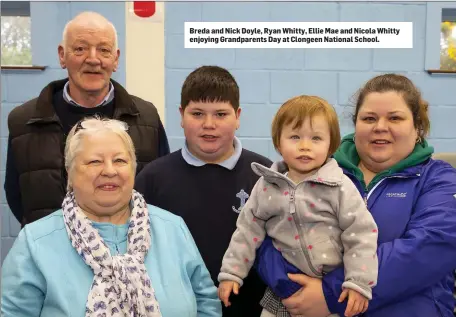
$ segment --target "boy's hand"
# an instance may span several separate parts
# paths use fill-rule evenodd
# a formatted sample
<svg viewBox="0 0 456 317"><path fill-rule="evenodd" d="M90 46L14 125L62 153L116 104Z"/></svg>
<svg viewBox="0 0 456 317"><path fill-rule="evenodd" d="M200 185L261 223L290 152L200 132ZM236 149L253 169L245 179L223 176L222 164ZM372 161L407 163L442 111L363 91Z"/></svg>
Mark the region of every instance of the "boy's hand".
<svg viewBox="0 0 456 317"><path fill-rule="evenodd" d="M356 291L351 289L344 289L339 299L339 302L343 302L347 297L348 295L348 303L346 308L345 315L346 317L350 317L366 312L367 308L368 308L369 300L365 297Z"/></svg>
<svg viewBox="0 0 456 317"><path fill-rule="evenodd" d="M223 281L219 283L218 291L218 295L221 301L224 303L225 307L227 307L231 305L229 301L229 297L232 291L233 291L234 294L238 295L239 289L239 285L237 282L231 281Z"/></svg>

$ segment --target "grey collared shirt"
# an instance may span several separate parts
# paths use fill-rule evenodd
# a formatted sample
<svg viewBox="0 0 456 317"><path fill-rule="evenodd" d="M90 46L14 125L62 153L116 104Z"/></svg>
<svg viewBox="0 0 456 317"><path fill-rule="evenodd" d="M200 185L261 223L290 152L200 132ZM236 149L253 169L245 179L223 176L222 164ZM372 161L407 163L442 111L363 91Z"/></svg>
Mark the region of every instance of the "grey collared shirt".
<svg viewBox="0 0 456 317"><path fill-rule="evenodd" d="M217 164L227 169L232 170L236 165L242 153L242 145L240 140L236 136L234 139L234 153L227 159ZM188 164L199 167L205 165L207 163L194 156L189 150L186 141L184 145L181 152L184 159Z"/></svg>
<svg viewBox="0 0 456 317"><path fill-rule="evenodd" d="M63 91L63 97L66 102L76 106L83 107L83 106L74 101L69 94L69 80L65 85ZM114 87L111 81L110 84L110 89L108 93L102 101L102 102L95 106L96 107L105 105L112 101L114 98Z"/></svg>

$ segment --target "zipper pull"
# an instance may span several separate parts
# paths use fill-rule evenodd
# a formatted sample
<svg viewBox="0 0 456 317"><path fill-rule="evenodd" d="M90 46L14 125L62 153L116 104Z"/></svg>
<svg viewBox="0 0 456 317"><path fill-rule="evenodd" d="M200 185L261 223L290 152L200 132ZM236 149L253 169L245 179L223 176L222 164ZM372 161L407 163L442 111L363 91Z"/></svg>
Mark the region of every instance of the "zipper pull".
<svg viewBox="0 0 456 317"><path fill-rule="evenodd" d="M117 243L115 247L116 249L117 255L121 254L120 253L117 245Z"/></svg>
<svg viewBox="0 0 456 317"><path fill-rule="evenodd" d="M295 202L294 191L290 191L290 212L291 214L295 213L296 209Z"/></svg>
<svg viewBox="0 0 456 317"><path fill-rule="evenodd" d="M294 201L294 192L292 192L294 191L290 192L290 200L293 201Z"/></svg>
<svg viewBox="0 0 456 317"><path fill-rule="evenodd" d="M367 195L365 192L364 198L364 202L366 207L368 207Z"/></svg>

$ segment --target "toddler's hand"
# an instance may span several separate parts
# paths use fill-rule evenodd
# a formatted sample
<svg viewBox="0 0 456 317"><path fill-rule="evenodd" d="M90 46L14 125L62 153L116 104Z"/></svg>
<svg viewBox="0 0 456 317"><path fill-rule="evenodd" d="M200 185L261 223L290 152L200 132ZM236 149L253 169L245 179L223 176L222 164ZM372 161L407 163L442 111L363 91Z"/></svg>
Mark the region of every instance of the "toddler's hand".
<svg viewBox="0 0 456 317"><path fill-rule="evenodd" d="M346 308L345 315L346 317L350 317L366 312L367 308L368 308L369 300L365 297L356 291L351 289L344 289L339 299L339 302L343 302L347 297L348 295L348 303Z"/></svg>
<svg viewBox="0 0 456 317"><path fill-rule="evenodd" d="M218 289L218 295L221 301L224 303L225 307L227 307L231 305L229 301L229 297L232 291L233 291L233 293L237 295L239 291L239 284L236 282L227 280L225 281L220 282Z"/></svg>

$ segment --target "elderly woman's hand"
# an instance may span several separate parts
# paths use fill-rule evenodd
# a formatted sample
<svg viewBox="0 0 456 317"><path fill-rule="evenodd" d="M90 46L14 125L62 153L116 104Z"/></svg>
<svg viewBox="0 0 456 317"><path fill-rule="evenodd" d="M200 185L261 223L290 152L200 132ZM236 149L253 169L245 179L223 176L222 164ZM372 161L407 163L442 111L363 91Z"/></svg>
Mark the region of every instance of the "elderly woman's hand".
<svg viewBox="0 0 456 317"><path fill-rule="evenodd" d="M293 281L298 283L303 286L302 288L290 297L282 301L290 314L294 316L302 315L306 317L326 317L331 314L328 309L322 288L322 283L321 279L313 278L303 274L288 274L289 278Z"/></svg>

